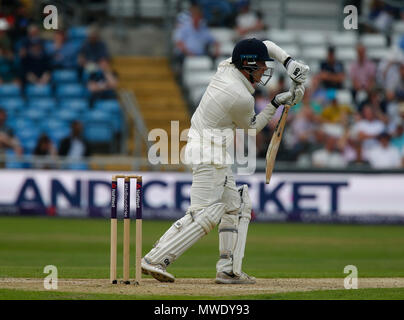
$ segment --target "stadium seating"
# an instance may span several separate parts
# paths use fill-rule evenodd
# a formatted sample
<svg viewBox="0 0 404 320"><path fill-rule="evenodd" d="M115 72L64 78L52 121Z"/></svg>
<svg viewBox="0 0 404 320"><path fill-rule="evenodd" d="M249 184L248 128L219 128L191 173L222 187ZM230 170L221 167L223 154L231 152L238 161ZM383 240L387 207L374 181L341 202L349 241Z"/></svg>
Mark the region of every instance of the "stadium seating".
<svg viewBox="0 0 404 320"><path fill-rule="evenodd" d="M0 107L4 109L8 113L9 117L13 115L15 113L25 108L25 102L23 98L21 97L10 97L4 98L0 98Z"/></svg>
<svg viewBox="0 0 404 320"><path fill-rule="evenodd" d="M232 53L235 43L233 42L227 41L229 42L224 42L220 43L219 49L220 55L226 56L229 57L233 54Z"/></svg>
<svg viewBox="0 0 404 320"><path fill-rule="evenodd" d="M232 42L236 39L235 38L236 35L234 30L229 28L210 28L210 31L215 40L221 44L224 43L228 42Z"/></svg>
<svg viewBox="0 0 404 320"><path fill-rule="evenodd" d="M281 47L290 55L294 57L299 57L301 53L299 46L298 46L294 44L285 44L285 45Z"/></svg>
<svg viewBox="0 0 404 320"><path fill-rule="evenodd" d="M190 56L185 58L183 68L184 68L184 72L191 72L210 69L212 68L212 59L206 56Z"/></svg>
<svg viewBox="0 0 404 320"><path fill-rule="evenodd" d="M87 99L81 98L64 98L59 100L59 107L62 109L68 109L73 110L77 112L82 113L89 110L89 103Z"/></svg>
<svg viewBox="0 0 404 320"><path fill-rule="evenodd" d="M381 34L365 34L360 37L360 41L364 46L369 48L370 47L386 47L387 43L387 40L385 36Z"/></svg>
<svg viewBox="0 0 404 320"><path fill-rule="evenodd" d="M379 60L385 57L387 57L390 51L390 48L387 48L384 47L380 48L369 48L367 51L367 56L372 59L377 60Z"/></svg>
<svg viewBox="0 0 404 320"><path fill-rule="evenodd" d="M120 105L118 101L119 100L109 99L107 100L97 100L94 104L94 109L97 110L109 113L112 115L115 113L120 113Z"/></svg>
<svg viewBox="0 0 404 320"><path fill-rule="evenodd" d="M31 109L38 109L42 110L46 112L49 112L55 109L56 109L57 104L55 98L51 97L47 97L43 98L32 98L28 100L28 107Z"/></svg>
<svg viewBox="0 0 404 320"><path fill-rule="evenodd" d="M327 48L324 46L313 46L315 47L308 46L310 47L305 47L302 51L302 57L307 61L313 61L311 60L319 61L325 58L327 54Z"/></svg>
<svg viewBox="0 0 404 320"><path fill-rule="evenodd" d="M78 74L76 70L64 69L60 69L62 70L57 70L53 71L52 76L52 78L53 82L58 84L61 83L73 83L78 82Z"/></svg>
<svg viewBox="0 0 404 320"><path fill-rule="evenodd" d="M110 121L104 120L95 120L91 121L88 121L84 129L84 135L87 140L91 143L103 143L110 144L112 143L113 135L113 129L112 124Z"/></svg>
<svg viewBox="0 0 404 320"><path fill-rule="evenodd" d="M57 145L59 144L59 141L70 134L70 128L69 123L58 118L54 118L52 117L47 119L47 121L42 121L39 126L41 132L45 133L49 136L53 143Z"/></svg>
<svg viewBox="0 0 404 320"><path fill-rule="evenodd" d="M37 126L33 125L31 126L27 126L23 129L25 130L20 130L16 131L16 136L18 137L22 144L24 146L28 144L35 146L38 138L41 133L41 131Z"/></svg>
<svg viewBox="0 0 404 320"><path fill-rule="evenodd" d="M40 85L28 84L25 89L25 95L28 97L48 97L51 95L52 91L52 89L50 85Z"/></svg>
<svg viewBox="0 0 404 320"><path fill-rule="evenodd" d="M356 34L352 32L335 32L337 33L332 33L329 35L329 39L330 43L336 47L345 47L352 48L356 45L358 40Z"/></svg>
<svg viewBox="0 0 404 320"><path fill-rule="evenodd" d="M71 131L69 126L63 126L56 128L47 132L47 134L56 147L58 147L61 140L68 136L69 136L70 132Z"/></svg>
<svg viewBox="0 0 404 320"><path fill-rule="evenodd" d="M90 103L90 95L86 86L88 75L85 71L80 76L77 69L56 69L51 72L51 78L49 84L43 85L26 84L21 86L13 83L9 84L0 84L0 107L7 112L7 126L11 128L16 136L20 140L25 156L32 154L37 143L39 136L44 133L48 135L57 148L62 139L70 135L71 129L70 125L73 120L78 120L83 123L84 135L89 138L90 143L106 143L108 147L100 151L110 152L113 139L119 136L122 130L123 116L118 100L96 100L92 109ZM88 36L88 26L77 26L67 29L68 41L79 49ZM26 168L30 165L25 163L15 155L14 151L7 149L6 168ZM79 162L65 167L71 169L88 169L87 164ZM45 40L45 51L53 46L52 40ZM21 40L16 46L17 51L24 44Z"/></svg>
<svg viewBox="0 0 404 320"><path fill-rule="evenodd" d="M337 48L335 53L337 59L342 61L343 63L348 62L350 62L356 59L357 56L356 49L351 47L349 48L339 48L341 47Z"/></svg>
<svg viewBox="0 0 404 320"><path fill-rule="evenodd" d="M304 36L298 37L297 41L299 41L302 46L322 46L327 43L327 35L325 32L317 31L304 31Z"/></svg>
<svg viewBox="0 0 404 320"><path fill-rule="evenodd" d="M63 121L69 122L69 123L75 120L80 120L80 113L74 110L66 109L60 109L55 111L54 110L53 115L54 117L58 118Z"/></svg>
<svg viewBox="0 0 404 320"><path fill-rule="evenodd" d="M82 98L87 96L88 94L87 90L82 84L78 83L72 83L70 84L59 84L56 88L56 94L57 98L61 99L62 98Z"/></svg>
<svg viewBox="0 0 404 320"><path fill-rule="evenodd" d="M268 33L268 40L272 41L277 44L281 46L286 45L295 45L297 40L297 36L295 32L291 30L274 29L270 29Z"/></svg>
<svg viewBox="0 0 404 320"><path fill-rule="evenodd" d="M197 73L193 72L189 72L185 74L184 75L184 83L190 88L201 86L207 86L209 83L212 77L215 73L217 71L213 70L205 70Z"/></svg>
<svg viewBox="0 0 404 320"><path fill-rule="evenodd" d="M0 87L0 97L4 97L19 96L21 95L21 90L19 86L14 84L2 84Z"/></svg>
<svg viewBox="0 0 404 320"><path fill-rule="evenodd" d="M21 116L14 118L14 119L11 123L12 129L16 132L22 131L26 129L31 129L29 128L35 127L35 123L32 120L22 116Z"/></svg>
<svg viewBox="0 0 404 320"><path fill-rule="evenodd" d="M46 111L36 108L28 108L21 113L22 116L33 121L39 121L43 119L46 119Z"/></svg>

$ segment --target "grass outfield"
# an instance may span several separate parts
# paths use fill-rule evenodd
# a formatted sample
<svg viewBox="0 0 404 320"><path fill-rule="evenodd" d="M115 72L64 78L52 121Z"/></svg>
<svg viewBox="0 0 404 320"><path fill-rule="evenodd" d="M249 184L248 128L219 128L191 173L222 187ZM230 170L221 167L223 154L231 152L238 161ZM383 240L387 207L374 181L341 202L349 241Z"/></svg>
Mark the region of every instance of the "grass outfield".
<svg viewBox="0 0 404 320"><path fill-rule="evenodd" d="M272 294L237 296L230 297L226 296L216 296L214 300L227 300L231 299L240 300L327 300L403 300L404 294L404 288L385 288L383 289L372 288L368 289L348 290L319 290L307 292L293 292ZM150 296L110 294L74 293L70 292L34 291L7 289L0 289L0 300L149 300ZM156 296L152 299L161 300L208 300L212 298L208 296L194 296L190 297L178 296L173 296Z"/></svg>
<svg viewBox="0 0 404 320"><path fill-rule="evenodd" d="M259 278L339 278L343 279L346 275L342 272L346 265L356 265L359 277L391 278L404 277L404 226L384 226L301 224L274 224L252 223L250 226L243 270ZM80 219L0 217L0 278L44 278L43 268L47 265L57 265L59 278L76 279L107 279L109 275L109 221L100 219ZM215 278L215 265L218 255L218 238L216 229L189 249L169 270L178 278ZM393 299L404 299L403 289L379 289L343 290L349 299L377 299L383 297ZM143 221L143 253L147 252L170 225L170 221L147 221ZM338 299L342 296L336 290L318 292L312 291L297 296L292 293L281 293L272 295L248 296L257 299L293 299L304 296L308 299L324 298L329 299ZM120 221L119 230L118 266L121 266L122 255L122 221ZM18 291L1 289L0 298L18 296ZM81 298L79 293L59 294L67 299ZM134 256L134 236L135 226L133 221L132 228L132 261ZM37 295L46 298L49 293L44 292ZM83 300L92 295L88 293L82 295ZM118 297L106 295L106 299ZM118 276L123 272L119 267Z"/></svg>

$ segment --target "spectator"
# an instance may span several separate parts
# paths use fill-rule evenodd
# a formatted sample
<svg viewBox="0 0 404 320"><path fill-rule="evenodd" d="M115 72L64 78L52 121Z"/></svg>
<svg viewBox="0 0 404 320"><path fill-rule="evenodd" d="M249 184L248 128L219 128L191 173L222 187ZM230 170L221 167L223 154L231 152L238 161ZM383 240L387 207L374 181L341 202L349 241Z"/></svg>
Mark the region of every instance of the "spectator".
<svg viewBox="0 0 404 320"><path fill-rule="evenodd" d="M7 114L5 110L0 108L0 150L1 152L2 150L12 148L17 155L22 155L23 151L19 141L16 137L14 137L12 129L7 126L6 122L7 118Z"/></svg>
<svg viewBox="0 0 404 320"><path fill-rule="evenodd" d="M371 23L368 26L369 30L375 32L380 32L384 33L390 31L394 18L394 12L395 8L392 7L380 0L373 0L370 6L370 12L368 18Z"/></svg>
<svg viewBox="0 0 404 320"><path fill-rule="evenodd" d="M186 19L183 14L181 20L177 19L181 23L177 23L176 29L174 31L174 39L175 45L174 52L176 65L176 69L177 74L181 74L183 62L186 56L192 56L209 55L215 58L219 55L219 48L218 44L213 37L202 15L202 13L198 5L194 4L190 8L190 18Z"/></svg>
<svg viewBox="0 0 404 320"><path fill-rule="evenodd" d="M350 77L353 88L352 89L353 100L360 104L360 101L355 100L357 99L357 93L361 91L365 91L368 97L375 85L376 67L375 63L366 57L366 48L361 44L359 44L356 49L357 49L357 60L352 63L350 67Z"/></svg>
<svg viewBox="0 0 404 320"><path fill-rule="evenodd" d="M24 83L28 82L32 84L47 84L51 77L49 59L46 55L44 51L43 47L40 41L36 42L31 42L31 47L29 48L29 52L25 57L21 59L21 66L23 78Z"/></svg>
<svg viewBox="0 0 404 320"><path fill-rule="evenodd" d="M46 134L42 134L39 138L33 152L33 155L38 156L47 156L51 157L51 159L57 156L57 151L55 147L50 139ZM54 167L51 163L39 163L34 166L37 168L46 169L50 169Z"/></svg>
<svg viewBox="0 0 404 320"><path fill-rule="evenodd" d="M9 29L9 25L6 19L4 18L0 18L0 47L8 51L9 51L12 49L12 45L9 36L8 38L7 30Z"/></svg>
<svg viewBox="0 0 404 320"><path fill-rule="evenodd" d="M402 123L397 126L393 137L391 141L391 144L395 147L401 152L402 150L404 153L404 124Z"/></svg>
<svg viewBox="0 0 404 320"><path fill-rule="evenodd" d="M385 90L390 87L396 82L399 77L399 69L401 64L404 63L404 52L394 46L390 51L385 58L381 59L377 67L376 75L376 79L377 85Z"/></svg>
<svg viewBox="0 0 404 320"><path fill-rule="evenodd" d="M376 118L374 110L369 106L364 106L361 115L359 119L353 126L351 130L351 137L363 143L363 150L365 159L368 151L377 144L377 137L386 130L385 125L381 120Z"/></svg>
<svg viewBox="0 0 404 320"><path fill-rule="evenodd" d="M90 103L92 106L95 100L102 99L111 99L116 98L116 94L115 90L117 86L117 73L112 70L107 60L104 59L99 61L99 66L94 65L94 70L89 73L89 79L87 85L91 95L90 99Z"/></svg>
<svg viewBox="0 0 404 320"><path fill-rule="evenodd" d="M230 27L234 25L235 8L232 1L226 0L191 0L191 4L196 4L197 2L200 6L204 16L209 26L220 27Z"/></svg>
<svg viewBox="0 0 404 320"><path fill-rule="evenodd" d="M16 2L16 8L12 10L12 15L8 18L13 22L10 24L9 35L12 42L12 48L15 53L19 43L27 36L27 32L28 26L32 24L33 20L30 16L29 12L26 6Z"/></svg>
<svg viewBox="0 0 404 320"><path fill-rule="evenodd" d="M33 152L34 155L44 156L48 155L52 156L56 156L57 152L55 147L50 139L46 134L42 134L39 138Z"/></svg>
<svg viewBox="0 0 404 320"><path fill-rule="evenodd" d="M9 83L13 82L14 83L19 84L18 73L17 65L14 59L14 57L11 51L4 48L3 49L0 45L0 84L5 83Z"/></svg>
<svg viewBox="0 0 404 320"><path fill-rule="evenodd" d="M399 95L403 95L404 91L404 61L401 61L398 66L398 68L393 68L391 73L390 73L388 78L386 80L386 97L388 101L396 100L398 94Z"/></svg>
<svg viewBox="0 0 404 320"><path fill-rule="evenodd" d="M364 158L363 153L362 143L360 141L352 139L347 135L348 136L344 136L340 143L343 151L343 155L349 166L360 167L369 167L369 162Z"/></svg>
<svg viewBox="0 0 404 320"><path fill-rule="evenodd" d="M378 115L383 116L387 115L388 112L387 107L387 102L384 96L384 92L377 89L373 89L369 94L366 100L361 103L357 108L358 111L362 111L363 106L368 105L372 107Z"/></svg>
<svg viewBox="0 0 404 320"><path fill-rule="evenodd" d="M309 104L304 104L297 112L293 120L290 125L291 133L289 136L290 142L293 147L291 151L295 159L299 159L302 154L306 154L311 152L311 147L315 140L315 133L318 129L319 125L319 118L318 118Z"/></svg>
<svg viewBox="0 0 404 320"><path fill-rule="evenodd" d="M348 116L353 113L353 110L347 105L342 104L338 103L338 99L334 97L331 101L331 103L324 108L321 114L321 118L323 122L343 125L343 126L347 125L348 120Z"/></svg>
<svg viewBox="0 0 404 320"><path fill-rule="evenodd" d="M45 47L45 43L40 34L40 30L37 25L33 24L31 24L28 28L27 37L23 38L20 45L19 51L19 55L21 59L24 58L29 55L34 55L36 54L32 51L34 50L35 51L37 46L39 45L43 48Z"/></svg>
<svg viewBox="0 0 404 320"><path fill-rule="evenodd" d="M344 134L348 128L349 124L350 117L353 113L353 111L348 105L340 104L335 97L331 101L331 103L324 108L320 116L322 124L321 129L328 135L333 136L337 138L341 138Z"/></svg>
<svg viewBox="0 0 404 320"><path fill-rule="evenodd" d="M312 82L312 91L314 92L317 88L334 89L342 89L345 78L344 68L341 62L336 60L334 47L329 47L328 50L327 59L320 64L320 72L314 78Z"/></svg>
<svg viewBox="0 0 404 320"><path fill-rule="evenodd" d="M72 42L67 40L66 33L67 32L60 30L54 32L53 40L52 44L47 52L51 59L51 63L53 68L74 68L78 67L78 59L79 47Z"/></svg>
<svg viewBox="0 0 404 320"><path fill-rule="evenodd" d="M98 28L93 27L89 31L88 37L84 44L79 53L79 65L84 68L89 63L98 63L102 60L109 60L109 55L106 44L101 40Z"/></svg>
<svg viewBox="0 0 404 320"><path fill-rule="evenodd" d="M244 0L239 2L239 11L236 18L236 31L239 39L248 38L255 38L265 40L266 36L265 32L266 28L264 23L262 19L262 13L250 10L250 1Z"/></svg>
<svg viewBox="0 0 404 320"><path fill-rule="evenodd" d="M326 142L324 148L314 151L312 155L312 162L313 166L318 167L323 167L340 168L345 167L347 163L337 145L337 138L330 136L326 136Z"/></svg>
<svg viewBox="0 0 404 320"><path fill-rule="evenodd" d="M379 169L397 168L401 167L401 155L397 148L391 145L391 138L389 134L383 131L378 137L378 144L371 148L367 154L367 158L372 168Z"/></svg>
<svg viewBox="0 0 404 320"><path fill-rule="evenodd" d="M84 138L82 134L82 123L78 121L73 121L71 125L71 134L60 142L60 145L58 154L61 156L66 156L72 160L80 160L81 158L89 156L90 154L89 146L87 142Z"/></svg>

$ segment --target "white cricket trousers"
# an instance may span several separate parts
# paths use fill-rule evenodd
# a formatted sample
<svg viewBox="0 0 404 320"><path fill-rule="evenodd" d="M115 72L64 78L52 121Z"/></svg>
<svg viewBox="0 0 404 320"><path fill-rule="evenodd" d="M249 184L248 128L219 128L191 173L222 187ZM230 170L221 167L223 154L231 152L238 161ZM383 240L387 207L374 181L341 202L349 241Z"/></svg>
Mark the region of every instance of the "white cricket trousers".
<svg viewBox="0 0 404 320"><path fill-rule="evenodd" d="M190 195L191 204L189 210L191 211L209 207L214 204L219 203L225 204L224 215L231 214L230 221L238 218L234 215L238 215L240 210L241 202L240 196L238 192L233 174L230 166L200 165L193 165L193 178ZM232 257L225 258L221 257L216 265L217 272L223 272L221 271L231 272L233 267L233 262Z"/></svg>

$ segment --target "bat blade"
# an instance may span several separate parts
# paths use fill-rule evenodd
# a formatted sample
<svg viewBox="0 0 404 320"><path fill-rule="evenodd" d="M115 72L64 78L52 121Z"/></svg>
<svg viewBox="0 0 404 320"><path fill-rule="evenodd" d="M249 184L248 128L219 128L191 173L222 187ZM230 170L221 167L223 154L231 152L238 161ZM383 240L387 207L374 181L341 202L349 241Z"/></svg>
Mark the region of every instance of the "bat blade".
<svg viewBox="0 0 404 320"><path fill-rule="evenodd" d="M287 117L290 107L289 105L285 105L280 118L274 132L267 150L266 155L266 184L269 184L272 173L274 166L276 157L282 138L284 129L286 122Z"/></svg>

